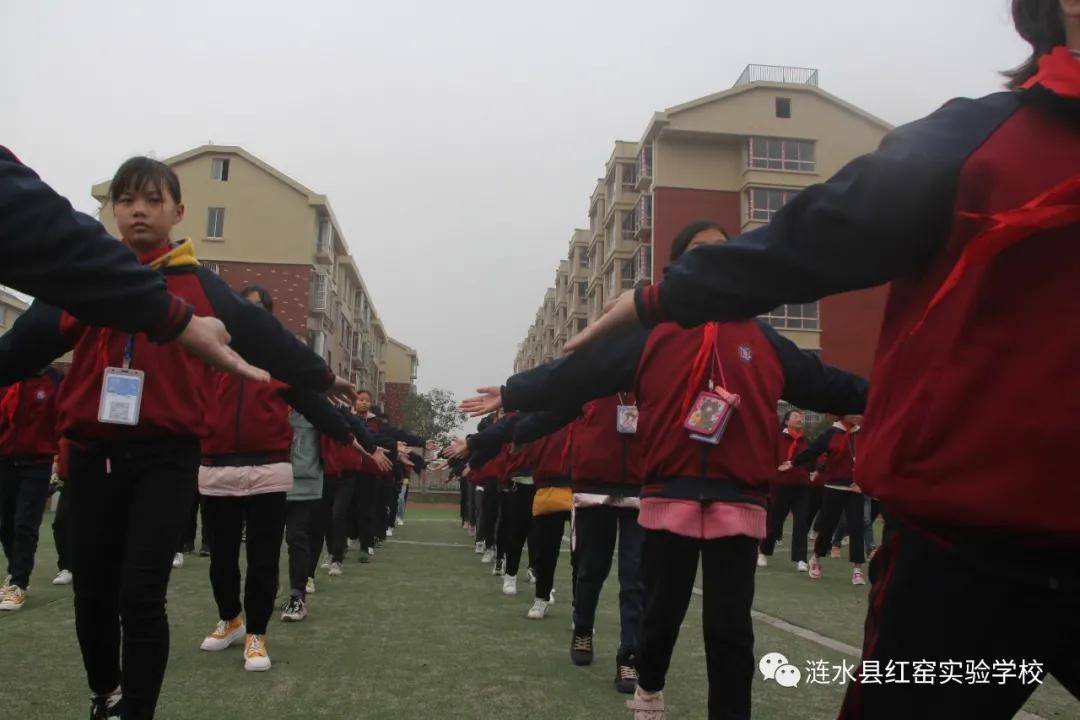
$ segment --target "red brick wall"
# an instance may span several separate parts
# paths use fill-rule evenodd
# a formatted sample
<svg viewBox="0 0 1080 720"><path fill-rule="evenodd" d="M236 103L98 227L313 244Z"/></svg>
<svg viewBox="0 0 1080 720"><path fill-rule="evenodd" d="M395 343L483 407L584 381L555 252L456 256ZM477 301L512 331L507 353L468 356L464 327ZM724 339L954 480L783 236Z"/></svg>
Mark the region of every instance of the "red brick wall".
<svg viewBox="0 0 1080 720"><path fill-rule="evenodd" d="M869 378L879 334L889 287L884 286L825 298L820 303L822 361Z"/></svg>
<svg viewBox="0 0 1080 720"><path fill-rule="evenodd" d="M256 284L265 287L273 298L275 316L289 329L300 337L306 337L310 289L311 267L304 265L213 261L218 265L220 277L238 292L246 286Z"/></svg>
<svg viewBox="0 0 1080 720"><path fill-rule="evenodd" d="M411 383L399 383L385 382L385 392L383 400L383 407L391 423L400 427L404 425L404 406L411 387Z"/></svg>
<svg viewBox="0 0 1080 720"><path fill-rule="evenodd" d="M653 279L662 278L662 270L668 264L672 241L681 229L691 222L698 220L712 220L718 222L733 235L739 232L741 225L741 209L739 192L700 190L661 187L654 190L653 249Z"/></svg>

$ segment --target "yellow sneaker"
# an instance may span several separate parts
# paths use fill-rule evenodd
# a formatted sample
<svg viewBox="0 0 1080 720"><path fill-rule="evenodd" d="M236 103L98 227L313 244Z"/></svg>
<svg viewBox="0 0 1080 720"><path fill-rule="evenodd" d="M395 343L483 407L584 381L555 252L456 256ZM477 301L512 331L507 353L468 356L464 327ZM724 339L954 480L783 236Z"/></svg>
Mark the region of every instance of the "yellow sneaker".
<svg viewBox="0 0 1080 720"><path fill-rule="evenodd" d="M246 635L244 656L245 660L244 668L248 671L264 671L269 670L271 666L271 662L267 652L265 641L265 635L250 635Z"/></svg>
<svg viewBox="0 0 1080 720"><path fill-rule="evenodd" d="M238 643L245 637L246 629L240 616L237 617L229 621L220 620L213 631L203 640L200 648L205 651L220 651Z"/></svg>
<svg viewBox="0 0 1080 720"><path fill-rule="evenodd" d="M0 600L0 611L17 611L21 609L25 603L26 599L26 591L16 585L8 585Z"/></svg>

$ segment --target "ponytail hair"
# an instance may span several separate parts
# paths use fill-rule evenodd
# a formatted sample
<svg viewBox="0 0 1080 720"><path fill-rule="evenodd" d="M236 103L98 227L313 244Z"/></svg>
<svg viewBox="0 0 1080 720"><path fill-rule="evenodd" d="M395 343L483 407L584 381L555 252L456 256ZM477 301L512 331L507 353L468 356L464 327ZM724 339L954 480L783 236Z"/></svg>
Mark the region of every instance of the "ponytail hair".
<svg viewBox="0 0 1080 720"><path fill-rule="evenodd" d="M1057 46L1064 45L1066 41L1065 26L1060 0L1011 0L1011 12L1016 30L1020 36L1032 46L1032 55L1018 67L1003 73L1008 80L1007 87L1015 90L1036 74L1041 57Z"/></svg>

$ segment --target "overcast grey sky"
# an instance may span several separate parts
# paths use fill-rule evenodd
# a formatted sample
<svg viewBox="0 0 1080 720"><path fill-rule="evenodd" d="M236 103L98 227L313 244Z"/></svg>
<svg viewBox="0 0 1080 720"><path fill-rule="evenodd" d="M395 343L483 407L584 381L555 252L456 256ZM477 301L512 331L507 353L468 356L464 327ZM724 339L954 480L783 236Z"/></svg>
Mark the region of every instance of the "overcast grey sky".
<svg viewBox="0 0 1080 720"><path fill-rule="evenodd" d="M420 351L420 388L445 387L462 397L480 383L499 382L511 371L517 343L523 338L575 227L586 224L587 198L615 139L638 140L652 112L730 87L747 62L817 67L823 88L896 125L922 116L952 96L985 94L1001 87L998 71L1022 61L1027 47L1013 34L1005 0L876 0L644 2L351 2L183 1L165 3L2 0L0 10L0 139L83 211L96 209L88 190L132 154L170 155L209 141L240 145L330 199L389 333Z"/></svg>

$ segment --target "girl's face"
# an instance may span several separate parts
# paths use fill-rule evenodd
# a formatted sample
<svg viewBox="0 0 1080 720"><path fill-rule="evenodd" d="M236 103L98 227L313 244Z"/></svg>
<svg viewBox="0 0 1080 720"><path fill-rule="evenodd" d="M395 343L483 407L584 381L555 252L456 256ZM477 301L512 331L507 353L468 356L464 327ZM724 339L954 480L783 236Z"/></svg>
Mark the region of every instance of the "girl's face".
<svg viewBox="0 0 1080 720"><path fill-rule="evenodd" d="M788 429L793 430L801 430L804 424L803 415L798 412L794 412L788 417L787 424Z"/></svg>
<svg viewBox="0 0 1080 720"><path fill-rule="evenodd" d="M355 402L355 411L360 415L365 415L370 411L371 399L370 395L365 392L359 394Z"/></svg>
<svg viewBox="0 0 1080 720"><path fill-rule="evenodd" d="M686 249L688 251L700 246L707 245L720 244L725 243L727 239L721 230L714 228L709 228L696 234L691 240Z"/></svg>
<svg viewBox="0 0 1080 720"><path fill-rule="evenodd" d="M140 190L126 190L111 204L121 237L138 253L144 254L159 248L168 241L173 227L184 218L184 204L176 203L168 192L149 184Z"/></svg>

